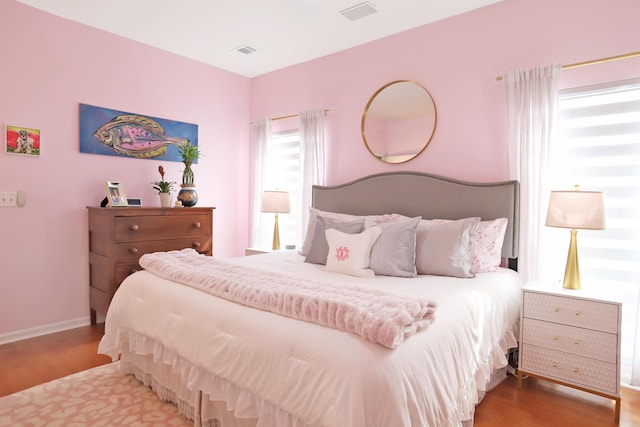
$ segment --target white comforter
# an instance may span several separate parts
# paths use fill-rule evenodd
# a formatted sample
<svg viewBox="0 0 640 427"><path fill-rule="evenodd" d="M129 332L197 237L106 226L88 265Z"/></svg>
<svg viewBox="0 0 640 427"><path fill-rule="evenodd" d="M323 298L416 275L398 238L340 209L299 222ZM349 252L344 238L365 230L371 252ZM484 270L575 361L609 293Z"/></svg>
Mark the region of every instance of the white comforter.
<svg viewBox="0 0 640 427"><path fill-rule="evenodd" d="M521 280L515 272L503 268L499 272L478 274L474 280L432 276L404 279L380 276L365 279L324 272L321 266L304 263L301 256L291 251L237 258L232 261L242 265L261 265L268 270L286 272L311 278L373 287L407 296L430 298L438 304L437 318L429 328L416 334L393 351L352 334L254 309L209 295L195 289L168 281L143 270L127 278L115 295L106 318L105 334L98 351L116 358L123 349L136 353L152 353L155 359L171 365L190 389L202 389L216 401L226 396L227 406L238 417L259 418L258 426L350 426L355 427L456 426L471 417L474 406L492 371L506 364L505 351L516 345L515 334L519 310Z"/></svg>

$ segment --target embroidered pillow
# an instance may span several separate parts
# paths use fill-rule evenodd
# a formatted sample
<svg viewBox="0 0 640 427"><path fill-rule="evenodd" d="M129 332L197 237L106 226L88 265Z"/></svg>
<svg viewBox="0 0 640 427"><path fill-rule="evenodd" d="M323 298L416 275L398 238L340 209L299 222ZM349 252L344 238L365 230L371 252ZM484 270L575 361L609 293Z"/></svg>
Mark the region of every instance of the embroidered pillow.
<svg viewBox="0 0 640 427"><path fill-rule="evenodd" d="M405 218L391 222L386 222L376 223L373 218L365 218L365 229L375 226L379 226L382 232L372 249L370 267L377 275L383 275L401 277L416 277L417 273L415 264L416 252L416 230L421 220L421 217L409 218Z"/></svg>
<svg viewBox="0 0 640 427"><path fill-rule="evenodd" d="M372 247L382 232L380 226L374 226L358 234L350 234L344 233L335 229L327 229L325 233L329 248L327 257L325 270L359 277L374 277L374 271L368 267L370 263L370 254Z"/></svg>
<svg viewBox="0 0 640 427"><path fill-rule="evenodd" d="M314 232L312 236L310 248L305 258L305 262L319 264L326 264L328 252L329 249L325 233L326 229L333 228L345 233L352 234L361 232L363 227L364 219L362 218L349 221L343 221L339 219L334 219L322 217L318 217L316 221Z"/></svg>
<svg viewBox="0 0 640 427"><path fill-rule="evenodd" d="M499 219L488 221L481 221L475 228L472 234L472 243L471 247L472 257L472 264L471 271L474 273L496 271L501 263L501 259L502 247L508 222L508 218L497 218Z"/></svg>
<svg viewBox="0 0 640 427"><path fill-rule="evenodd" d="M438 223L434 222L420 225L417 230L416 247L416 266L418 274L428 274L466 278L475 276L471 271L471 235L480 218L467 218L461 220Z"/></svg>

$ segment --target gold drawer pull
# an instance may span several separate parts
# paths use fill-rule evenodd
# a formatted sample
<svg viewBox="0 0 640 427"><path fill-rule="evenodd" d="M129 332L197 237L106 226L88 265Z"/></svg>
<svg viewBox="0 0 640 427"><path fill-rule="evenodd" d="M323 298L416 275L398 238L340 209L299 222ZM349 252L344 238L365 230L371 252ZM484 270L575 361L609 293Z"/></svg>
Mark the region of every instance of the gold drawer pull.
<svg viewBox="0 0 640 427"><path fill-rule="evenodd" d="M553 340L558 340L559 337L556 335L557 336L553 336Z"/></svg>
<svg viewBox="0 0 640 427"><path fill-rule="evenodd" d="M129 248L128 252L131 254L136 254L138 253L138 249L134 247L130 248Z"/></svg>
<svg viewBox="0 0 640 427"><path fill-rule="evenodd" d="M553 362L552 365L553 367L557 367L558 365L558 363L557 362Z"/></svg>
<svg viewBox="0 0 640 427"><path fill-rule="evenodd" d="M580 344L580 340L579 339L575 339L577 340L574 340L574 344Z"/></svg>
<svg viewBox="0 0 640 427"><path fill-rule="evenodd" d="M580 372L579 371L579 368L575 367L574 369L573 367L573 372L576 373Z"/></svg>
<svg viewBox="0 0 640 427"><path fill-rule="evenodd" d="M199 247L201 246L200 242L196 242L198 241L194 242L193 241L192 247L195 249L201 248Z"/></svg>
<svg viewBox="0 0 640 427"><path fill-rule="evenodd" d="M129 226L129 230L132 231L137 231L139 230L139 226L137 224L133 224Z"/></svg>
<svg viewBox="0 0 640 427"><path fill-rule="evenodd" d="M195 228L201 228L201 223L197 221L195 222L193 223L195 224L193 224Z"/></svg>
<svg viewBox="0 0 640 427"><path fill-rule="evenodd" d="M580 311L576 311L575 315L577 316L581 314L581 312Z"/></svg>

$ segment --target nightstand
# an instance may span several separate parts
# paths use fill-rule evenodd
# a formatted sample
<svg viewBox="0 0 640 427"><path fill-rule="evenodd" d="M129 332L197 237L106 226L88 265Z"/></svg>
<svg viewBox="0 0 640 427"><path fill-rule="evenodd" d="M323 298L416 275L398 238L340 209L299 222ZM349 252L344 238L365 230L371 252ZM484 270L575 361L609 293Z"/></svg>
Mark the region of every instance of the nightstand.
<svg viewBox="0 0 640 427"><path fill-rule="evenodd" d="M562 288L560 284L552 286L539 282L531 282L522 288L522 308L521 312L518 387L521 387L523 376L532 376L615 400L615 420L619 421L620 411L620 348L621 302L613 301L602 295L580 290L570 290Z"/></svg>

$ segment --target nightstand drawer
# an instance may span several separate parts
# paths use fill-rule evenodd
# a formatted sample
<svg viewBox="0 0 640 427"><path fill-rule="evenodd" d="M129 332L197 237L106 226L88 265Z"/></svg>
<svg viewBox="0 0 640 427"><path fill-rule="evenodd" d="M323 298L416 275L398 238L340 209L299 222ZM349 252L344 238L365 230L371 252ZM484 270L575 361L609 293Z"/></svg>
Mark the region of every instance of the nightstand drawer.
<svg viewBox="0 0 640 427"><path fill-rule="evenodd" d="M531 318L607 332L614 334L618 332L618 314L619 305L582 299L531 292L524 292L523 299L523 317Z"/></svg>
<svg viewBox="0 0 640 427"><path fill-rule="evenodd" d="M572 354L531 345L524 343L521 350L520 368L524 371L561 381L615 395L619 395L617 368L615 363L609 363Z"/></svg>
<svg viewBox="0 0 640 427"><path fill-rule="evenodd" d="M591 358L614 364L617 362L617 335L609 333L569 326L527 318L523 318L523 331L522 342L526 344L530 344L555 350L566 352Z"/></svg>

